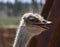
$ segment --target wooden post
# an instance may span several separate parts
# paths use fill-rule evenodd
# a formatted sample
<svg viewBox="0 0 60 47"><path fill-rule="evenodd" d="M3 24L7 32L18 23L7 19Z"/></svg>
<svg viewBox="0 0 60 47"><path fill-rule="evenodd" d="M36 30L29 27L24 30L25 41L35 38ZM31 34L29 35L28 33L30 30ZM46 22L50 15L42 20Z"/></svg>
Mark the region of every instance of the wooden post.
<svg viewBox="0 0 60 47"><path fill-rule="evenodd" d="M46 20L48 16L51 8L53 4L53 1L55 0L46 0L46 3L43 8L41 15L42 15Z"/></svg>

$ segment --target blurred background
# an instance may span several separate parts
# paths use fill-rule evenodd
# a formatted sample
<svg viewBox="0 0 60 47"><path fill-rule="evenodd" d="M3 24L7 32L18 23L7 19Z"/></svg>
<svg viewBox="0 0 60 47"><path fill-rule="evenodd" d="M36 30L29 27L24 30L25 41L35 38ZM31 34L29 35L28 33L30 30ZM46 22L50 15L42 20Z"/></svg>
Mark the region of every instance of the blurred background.
<svg viewBox="0 0 60 47"><path fill-rule="evenodd" d="M20 22L20 20L23 14L29 12L39 13L40 14L44 5L46 1L44 0L0 0L0 47L12 47L15 36L16 32L16 30Z"/></svg>
<svg viewBox="0 0 60 47"><path fill-rule="evenodd" d="M41 13L41 11L45 3L45 0L0 0L0 28L1 26L10 25L18 25L21 17L24 13L29 12Z"/></svg>

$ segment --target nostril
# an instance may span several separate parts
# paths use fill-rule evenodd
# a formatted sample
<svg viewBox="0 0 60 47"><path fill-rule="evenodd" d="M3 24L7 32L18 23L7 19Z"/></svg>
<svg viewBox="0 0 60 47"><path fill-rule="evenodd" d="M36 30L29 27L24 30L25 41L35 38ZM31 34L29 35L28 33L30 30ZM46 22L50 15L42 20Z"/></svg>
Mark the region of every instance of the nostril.
<svg viewBox="0 0 60 47"><path fill-rule="evenodd" d="M44 23L46 23L46 21L41 21Z"/></svg>

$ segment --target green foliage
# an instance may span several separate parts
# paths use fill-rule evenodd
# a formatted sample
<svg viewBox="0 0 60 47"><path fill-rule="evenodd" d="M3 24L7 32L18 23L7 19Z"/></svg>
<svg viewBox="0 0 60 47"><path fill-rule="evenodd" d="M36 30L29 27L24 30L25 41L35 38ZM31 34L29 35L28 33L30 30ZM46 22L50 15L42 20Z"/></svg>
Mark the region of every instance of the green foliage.
<svg viewBox="0 0 60 47"><path fill-rule="evenodd" d="M1 26L12 25L19 25L20 20L21 19L12 17L8 17L6 18L2 18L0 21L0 28Z"/></svg>

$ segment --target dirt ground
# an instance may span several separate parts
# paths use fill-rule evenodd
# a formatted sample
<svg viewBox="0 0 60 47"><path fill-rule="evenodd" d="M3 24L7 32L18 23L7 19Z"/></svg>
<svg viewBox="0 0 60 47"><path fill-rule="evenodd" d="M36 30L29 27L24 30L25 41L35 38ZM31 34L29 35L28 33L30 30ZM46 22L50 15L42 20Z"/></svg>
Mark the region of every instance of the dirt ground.
<svg viewBox="0 0 60 47"><path fill-rule="evenodd" d="M0 47L12 47L14 40L15 35L16 33L16 29L18 28L0 28Z"/></svg>

